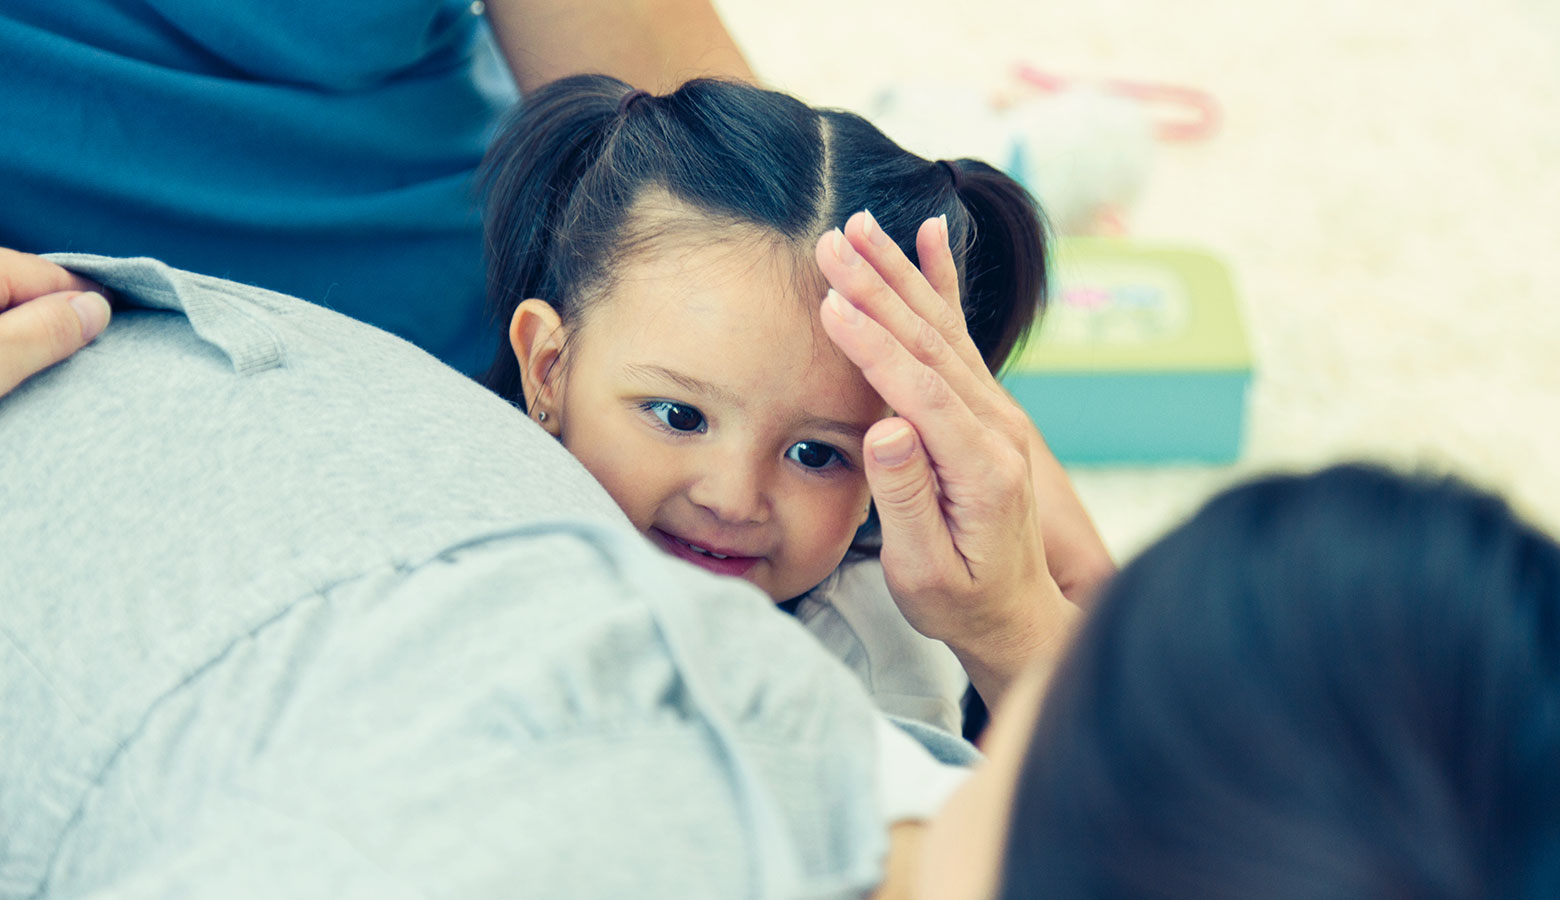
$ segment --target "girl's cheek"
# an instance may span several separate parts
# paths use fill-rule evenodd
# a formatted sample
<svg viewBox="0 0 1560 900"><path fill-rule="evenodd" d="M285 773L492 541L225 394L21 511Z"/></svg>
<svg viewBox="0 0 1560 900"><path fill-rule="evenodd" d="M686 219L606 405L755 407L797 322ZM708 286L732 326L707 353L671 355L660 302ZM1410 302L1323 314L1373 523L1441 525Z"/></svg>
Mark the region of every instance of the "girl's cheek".
<svg viewBox="0 0 1560 900"><path fill-rule="evenodd" d="M841 543L847 548L854 539L856 532L866 519L871 499L870 492L867 488L864 476L860 476L859 483L850 485L834 502L829 518L838 524L832 530L835 543Z"/></svg>

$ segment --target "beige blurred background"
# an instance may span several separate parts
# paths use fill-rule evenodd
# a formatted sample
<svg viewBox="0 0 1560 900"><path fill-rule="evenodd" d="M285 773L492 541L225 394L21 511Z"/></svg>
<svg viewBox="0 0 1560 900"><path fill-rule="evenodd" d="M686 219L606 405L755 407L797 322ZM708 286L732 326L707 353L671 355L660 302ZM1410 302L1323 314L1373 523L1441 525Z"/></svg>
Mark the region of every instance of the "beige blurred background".
<svg viewBox="0 0 1560 900"><path fill-rule="evenodd" d="M1459 474L1502 491L1553 531L1560 525L1560 0L1314 0L1309 3L1124 0L1080 3L998 0L935 3L928 0L716 0L726 22L763 78L814 103L863 109L883 86L939 78L994 86L1008 81L1013 64L1027 62L1057 73L1184 84L1214 94L1225 111L1223 130L1206 144L1160 147L1145 188L1128 218L1132 237L1197 246L1221 256L1233 271L1256 359L1243 457L1234 467L1075 468L1074 479L1113 551L1127 556L1230 481L1256 473L1361 458Z"/></svg>

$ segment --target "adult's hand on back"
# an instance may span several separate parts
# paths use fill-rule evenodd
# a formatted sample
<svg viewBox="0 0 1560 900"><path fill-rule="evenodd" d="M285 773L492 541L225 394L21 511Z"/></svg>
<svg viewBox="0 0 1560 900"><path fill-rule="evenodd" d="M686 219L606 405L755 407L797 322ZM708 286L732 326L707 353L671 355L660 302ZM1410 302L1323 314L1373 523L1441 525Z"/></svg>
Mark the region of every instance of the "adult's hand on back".
<svg viewBox="0 0 1560 900"><path fill-rule="evenodd" d="M40 257L0 248L0 397L8 393L27 378L73 354L96 337L108 324L111 312L101 286Z"/></svg>
<svg viewBox="0 0 1560 900"><path fill-rule="evenodd" d="M841 231L825 234L816 249L819 265L833 288L821 311L825 330L897 414L872 426L865 438L866 471L883 530L882 561L890 590L907 620L923 634L944 641L957 654L982 697L993 706L1017 676L1038 661L1058 659L1080 610L1063 592L1047 560L1046 513L1037 495L1036 446L1044 456L1040 464L1053 463L1026 415L990 374L967 332L959 303L958 277L941 219L927 220L917 235L919 271L866 213L856 213Z"/></svg>

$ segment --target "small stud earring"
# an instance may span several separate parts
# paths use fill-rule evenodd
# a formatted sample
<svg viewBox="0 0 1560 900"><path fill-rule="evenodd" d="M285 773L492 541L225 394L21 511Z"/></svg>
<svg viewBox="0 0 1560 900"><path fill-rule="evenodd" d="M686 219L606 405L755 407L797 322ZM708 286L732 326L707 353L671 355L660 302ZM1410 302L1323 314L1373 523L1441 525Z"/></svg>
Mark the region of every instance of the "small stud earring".
<svg viewBox="0 0 1560 900"><path fill-rule="evenodd" d="M544 411L538 411L537 416L537 423L544 423L547 419L547 413Z"/></svg>

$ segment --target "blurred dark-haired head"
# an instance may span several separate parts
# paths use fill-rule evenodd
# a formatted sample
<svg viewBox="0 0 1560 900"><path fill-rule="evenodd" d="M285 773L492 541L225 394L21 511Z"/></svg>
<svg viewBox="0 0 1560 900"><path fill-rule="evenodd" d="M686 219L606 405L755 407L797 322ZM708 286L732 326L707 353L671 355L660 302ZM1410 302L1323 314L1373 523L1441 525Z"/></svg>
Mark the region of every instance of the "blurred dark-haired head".
<svg viewBox="0 0 1560 900"><path fill-rule="evenodd" d="M485 178L489 313L497 323L506 323L520 301L533 297L545 300L571 325L607 291L621 263L637 254L676 251L676 240L758 239L793 244L799 260L811 260L813 241L857 210L868 209L911 260L916 260L915 234L922 221L943 214L963 282L962 300L972 336L990 367L999 368L1042 308L1046 282L1046 231L1032 198L1012 179L974 159L941 165L906 152L858 115L812 108L784 94L736 82L698 79L663 97L634 94L628 84L606 76L586 75L562 79L530 94L506 124L490 149ZM524 403L518 367L507 342L500 339L486 385L512 401ZM822 281L807 293L821 300Z"/></svg>
<svg viewBox="0 0 1560 900"><path fill-rule="evenodd" d="M1409 478L1366 467L1340 467L1309 476L1270 478L1227 492L1124 569L1110 587L1053 684L1018 784L1003 874L1003 900L1097 898L1316 898L1532 898L1560 896L1560 546L1513 515L1502 501L1451 480Z"/></svg>

